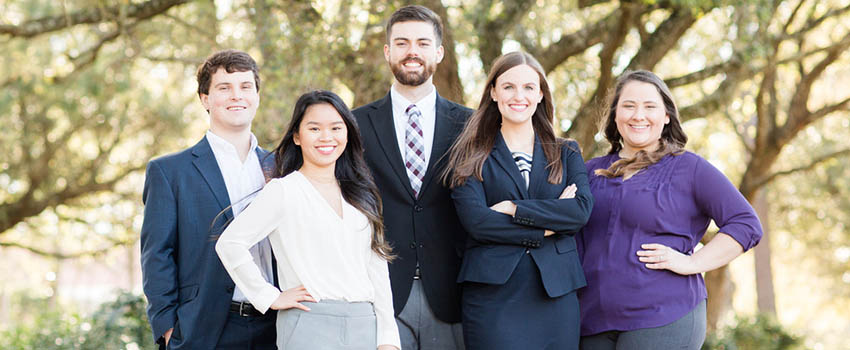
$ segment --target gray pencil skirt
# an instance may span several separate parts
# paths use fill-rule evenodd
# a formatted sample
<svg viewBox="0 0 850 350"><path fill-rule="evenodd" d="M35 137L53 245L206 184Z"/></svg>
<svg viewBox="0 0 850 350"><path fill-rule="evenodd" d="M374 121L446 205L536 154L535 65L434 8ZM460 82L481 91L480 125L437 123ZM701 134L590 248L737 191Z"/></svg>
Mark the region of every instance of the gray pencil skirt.
<svg viewBox="0 0 850 350"><path fill-rule="evenodd" d="M279 350L326 349L374 350L377 346L377 327L373 304L369 302L349 302L333 300L323 300L319 303L301 302L312 311L305 311L298 309L288 309L279 312L277 320L277 345Z"/></svg>

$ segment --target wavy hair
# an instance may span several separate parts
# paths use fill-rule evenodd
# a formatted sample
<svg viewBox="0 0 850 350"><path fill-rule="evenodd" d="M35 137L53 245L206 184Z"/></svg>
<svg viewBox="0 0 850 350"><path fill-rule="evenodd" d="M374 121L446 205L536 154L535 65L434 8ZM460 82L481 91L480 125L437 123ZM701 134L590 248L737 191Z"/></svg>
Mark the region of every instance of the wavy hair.
<svg viewBox="0 0 850 350"><path fill-rule="evenodd" d="M609 98L607 113L604 117L604 124L603 128L604 134L611 147L608 154L618 153L623 147L623 141L616 124L616 112L620 97L624 86L630 82L636 81L651 84L656 88L662 99L666 113L670 121L663 126L658 148L650 153L644 150L639 151L631 158L621 159L615 162L607 169L597 169L594 174L612 178L622 176L625 181L641 170L657 162L669 154L676 155L683 154L688 138L681 126L677 106L666 83L655 74L645 70L626 71L619 77L614 89Z"/></svg>

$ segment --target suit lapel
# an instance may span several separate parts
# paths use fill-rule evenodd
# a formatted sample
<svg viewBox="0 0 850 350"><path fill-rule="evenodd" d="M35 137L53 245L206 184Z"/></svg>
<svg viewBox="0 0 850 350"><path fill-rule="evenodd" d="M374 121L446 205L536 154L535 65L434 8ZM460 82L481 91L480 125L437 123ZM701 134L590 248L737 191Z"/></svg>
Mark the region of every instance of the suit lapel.
<svg viewBox="0 0 850 350"><path fill-rule="evenodd" d="M201 141L192 148L192 153L195 157L193 163L213 193L218 203L222 209L228 207L230 204L229 196L224 181L212 150L206 137L204 137ZM231 220L233 217L231 209L224 212L225 220Z"/></svg>
<svg viewBox="0 0 850 350"><path fill-rule="evenodd" d="M532 166L529 178L529 186L528 191L531 198L543 198L538 191L544 182L548 182L547 160L546 158L539 138L535 134L535 141L532 159Z"/></svg>
<svg viewBox="0 0 850 350"><path fill-rule="evenodd" d="M393 118L393 109L389 93L385 98L374 106L374 110L370 111L369 115L369 119L372 124L376 138L381 147L389 165L399 178L410 196L414 198L414 193L405 169L404 161L399 149Z"/></svg>
<svg viewBox="0 0 850 350"><path fill-rule="evenodd" d="M499 166L501 166L509 176L516 186L521 196L521 199L528 199L528 192L525 181L522 177L516 164L500 132L496 135L496 140L492 151L490 157L494 159Z"/></svg>
<svg viewBox="0 0 850 350"><path fill-rule="evenodd" d="M439 170L438 165L442 157L446 152L452 143L451 127L450 123L454 120L455 107L450 104L438 94L437 96L435 110L435 129L433 137L432 147L426 172L423 178L423 182L420 194L425 192L429 186L434 176L439 176Z"/></svg>

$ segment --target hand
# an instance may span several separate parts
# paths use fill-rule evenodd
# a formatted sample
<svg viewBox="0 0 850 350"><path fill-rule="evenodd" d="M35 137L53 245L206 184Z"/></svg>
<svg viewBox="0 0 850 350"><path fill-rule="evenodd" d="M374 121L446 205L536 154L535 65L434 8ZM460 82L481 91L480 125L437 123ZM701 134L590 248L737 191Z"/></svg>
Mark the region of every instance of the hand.
<svg viewBox="0 0 850 350"><path fill-rule="evenodd" d="M310 311L310 309L299 302L305 301L312 302L316 302L315 300L302 285L281 292L276 300L271 304L270 308L274 310L280 310L292 308L297 308L306 311Z"/></svg>
<svg viewBox="0 0 850 350"><path fill-rule="evenodd" d="M399 350L399 348L395 346L391 345L383 344L385 345L379 345L377 348L377 350Z"/></svg>
<svg viewBox="0 0 850 350"><path fill-rule="evenodd" d="M173 328L171 328L165 332L163 336L163 337L165 341L165 345L167 346L173 331Z"/></svg>
<svg viewBox="0 0 850 350"><path fill-rule="evenodd" d="M544 237L547 237L555 234L555 232L547 229L547 230L544 231Z"/></svg>
<svg viewBox="0 0 850 350"><path fill-rule="evenodd" d="M643 250L636 251L640 261L644 263L647 268L661 270L666 269L681 275L690 275L700 272L697 267L693 257L688 255L683 254L671 248L661 244L652 243L640 245Z"/></svg>
<svg viewBox="0 0 850 350"><path fill-rule="evenodd" d="M559 197L559 199L566 199L575 198L575 195L577 190L577 186L575 184L571 184L565 188Z"/></svg>
<svg viewBox="0 0 850 350"><path fill-rule="evenodd" d="M516 211L516 205L512 202L508 200L504 200L491 206L490 209L507 215L514 216Z"/></svg>

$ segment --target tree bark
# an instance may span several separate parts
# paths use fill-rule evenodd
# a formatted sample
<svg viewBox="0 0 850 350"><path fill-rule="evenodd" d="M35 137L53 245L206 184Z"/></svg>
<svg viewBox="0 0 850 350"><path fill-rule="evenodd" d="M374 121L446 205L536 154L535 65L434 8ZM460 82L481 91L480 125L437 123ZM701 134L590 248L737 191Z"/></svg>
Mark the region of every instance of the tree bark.
<svg viewBox="0 0 850 350"><path fill-rule="evenodd" d="M761 313L767 313L776 317L775 293L772 273L771 256L769 218L769 203L766 198L765 189L760 189L752 202L763 228L764 234L760 242L754 249L757 299L758 311Z"/></svg>

